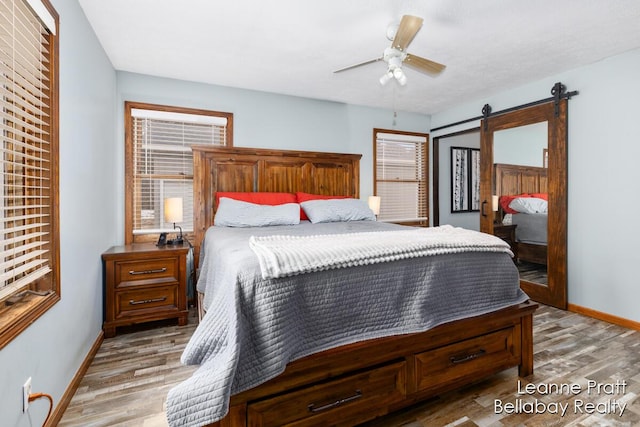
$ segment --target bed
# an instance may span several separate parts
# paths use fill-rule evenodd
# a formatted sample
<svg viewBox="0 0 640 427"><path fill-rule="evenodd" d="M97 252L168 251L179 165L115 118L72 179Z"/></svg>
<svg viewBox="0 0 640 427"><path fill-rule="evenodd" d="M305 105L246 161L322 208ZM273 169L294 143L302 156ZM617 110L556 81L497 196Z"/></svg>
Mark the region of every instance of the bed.
<svg viewBox="0 0 640 427"><path fill-rule="evenodd" d="M310 273L266 279L260 285L235 291L220 290L202 298L207 310L182 359L201 366L190 379L171 390L166 406L170 425L255 426L299 425L354 425L470 383L516 365L520 376L533 374L532 315L536 308L520 291L509 254L480 252L461 257L455 252L430 257L438 262L416 262L417 258L343 268L322 269ZM241 258L249 258L246 241L267 239L275 233L271 227L241 231L212 226L216 207L215 196L218 192L272 192L359 197L359 155L242 148L195 147L194 154L195 258L200 270L199 290L208 290L203 276L217 273L247 280L264 273L258 261L239 267ZM427 268L434 275L450 278L435 291L445 295L458 292L451 284L458 282L475 287L472 277L481 276L495 281L495 289L510 289L502 301L486 300L486 305L471 316L461 316L457 307L439 307L441 314L431 326L420 322L388 325L377 307L403 307L405 312L420 312L419 307L410 308L411 296L392 292L391 282L410 283L412 274L423 275ZM394 225L368 221L333 224L312 224L283 225L281 235L312 234L325 238L338 233L356 234L406 232ZM225 389L222 401L212 401L209 370L219 369L221 360L233 360L232 372L220 379L233 384ZM218 316L239 324L251 325L252 330L231 328L224 333L233 339L221 343ZM323 310L308 302L319 295L324 296L320 307L336 306L333 322L320 321ZM210 358L214 346L228 350L230 359ZM288 341L291 328L308 337L292 343ZM491 258L505 268L482 271ZM290 290L275 298L267 289ZM469 262L476 266L476 270L460 268ZM346 300L351 310L339 310ZM438 304L423 311L438 311ZM243 365L254 369L234 371ZM266 317L271 322L267 327L261 323ZM282 342L274 344L277 336L284 337ZM466 299L459 294L452 301ZM351 332L335 337L342 330Z"/></svg>
<svg viewBox="0 0 640 427"><path fill-rule="evenodd" d="M509 215L511 223L516 225L515 233L516 247L514 251L517 255L517 260L546 265L547 261L547 213L537 212L537 205L532 208L528 206L518 210L509 210L508 205L516 198L528 198L533 196L534 199L547 198L547 168L507 164L494 164L494 179L495 187L494 194L499 197L501 220L504 220L504 215Z"/></svg>

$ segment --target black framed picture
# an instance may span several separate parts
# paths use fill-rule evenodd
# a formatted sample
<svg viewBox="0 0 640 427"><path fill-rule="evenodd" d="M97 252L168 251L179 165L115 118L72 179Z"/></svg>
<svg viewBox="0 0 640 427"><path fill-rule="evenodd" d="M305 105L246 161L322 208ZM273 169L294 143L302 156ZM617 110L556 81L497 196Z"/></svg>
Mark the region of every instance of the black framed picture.
<svg viewBox="0 0 640 427"><path fill-rule="evenodd" d="M451 213L479 211L480 207L480 150L475 148L461 147L451 147Z"/></svg>

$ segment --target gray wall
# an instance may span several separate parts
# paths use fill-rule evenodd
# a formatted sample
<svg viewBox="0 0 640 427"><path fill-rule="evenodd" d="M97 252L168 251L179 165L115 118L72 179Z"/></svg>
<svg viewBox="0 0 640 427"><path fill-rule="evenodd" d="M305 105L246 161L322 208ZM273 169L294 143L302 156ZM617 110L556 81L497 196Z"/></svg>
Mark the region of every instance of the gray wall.
<svg viewBox="0 0 640 427"><path fill-rule="evenodd" d="M22 414L22 385L28 377L32 377L33 392L44 392L52 395L56 405L100 332L102 319L102 279L100 254L115 242L119 231L116 226L114 206L119 195L114 183L116 179L116 165L121 162L114 150L115 138L116 77L115 72L97 40L76 0L53 0L53 4L60 16L60 155L61 301L0 351L0 424L4 426L40 426L45 419L48 407L46 400L39 400L32 403L27 413Z"/></svg>
<svg viewBox="0 0 640 427"><path fill-rule="evenodd" d="M568 90L578 90L580 94L569 101L568 128L568 295L569 303L634 321L640 322L638 303L640 292L635 266L640 265L640 253L637 249L637 240L640 235L640 223L637 218L640 202L637 196L640 179L640 169L636 163L640 157L640 146L637 142L637 100L640 96L640 79L636 78L640 66L640 48L584 67L565 72L531 84L460 105L432 116L432 126L436 127L479 115L483 104L488 103L496 111L550 96L550 90L554 83L560 81L566 85ZM475 122L438 132L442 134L475 127L480 124Z"/></svg>

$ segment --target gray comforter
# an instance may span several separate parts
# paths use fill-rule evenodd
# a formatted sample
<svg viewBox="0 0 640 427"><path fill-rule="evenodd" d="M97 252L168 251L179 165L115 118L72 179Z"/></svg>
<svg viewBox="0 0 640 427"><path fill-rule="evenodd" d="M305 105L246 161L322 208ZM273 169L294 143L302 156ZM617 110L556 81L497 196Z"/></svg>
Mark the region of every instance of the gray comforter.
<svg viewBox="0 0 640 427"><path fill-rule="evenodd" d="M201 365L192 377L172 389L167 399L167 418L171 426L199 426L216 421L226 415L230 395L256 386L280 374L290 361L330 348L371 338L423 331L443 323L492 311L526 301L527 297L519 288L518 273L508 253L478 252L437 255L355 267L322 271L274 279L262 279L259 262L248 243L250 236L277 234L331 234L385 230L400 226L369 221L355 222L239 229L212 227L206 233L197 288L205 294L204 304L207 312L184 351L182 363Z"/></svg>
<svg viewBox="0 0 640 427"><path fill-rule="evenodd" d="M542 245L547 245L547 221L548 215L544 213L527 214L527 213L512 214L512 224L517 225L516 230L516 239L518 242Z"/></svg>

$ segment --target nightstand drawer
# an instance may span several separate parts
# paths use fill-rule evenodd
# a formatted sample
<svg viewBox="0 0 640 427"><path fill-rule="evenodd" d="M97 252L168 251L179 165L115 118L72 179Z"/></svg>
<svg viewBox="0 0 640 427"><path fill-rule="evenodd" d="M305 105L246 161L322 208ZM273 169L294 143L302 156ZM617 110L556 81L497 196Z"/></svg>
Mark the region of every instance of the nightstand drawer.
<svg viewBox="0 0 640 427"><path fill-rule="evenodd" d="M115 266L116 288L125 286L138 285L130 282L144 281L165 278L171 278L177 281L179 280L178 274L179 270L178 259L174 257L170 258L158 258L145 260L125 261L116 262Z"/></svg>
<svg viewBox="0 0 640 427"><path fill-rule="evenodd" d="M144 290L121 291L116 294L115 318L120 318L124 316L139 315L141 311L152 309L155 311L159 309L173 309L178 310L178 293L179 287L177 284L168 286L156 287Z"/></svg>

